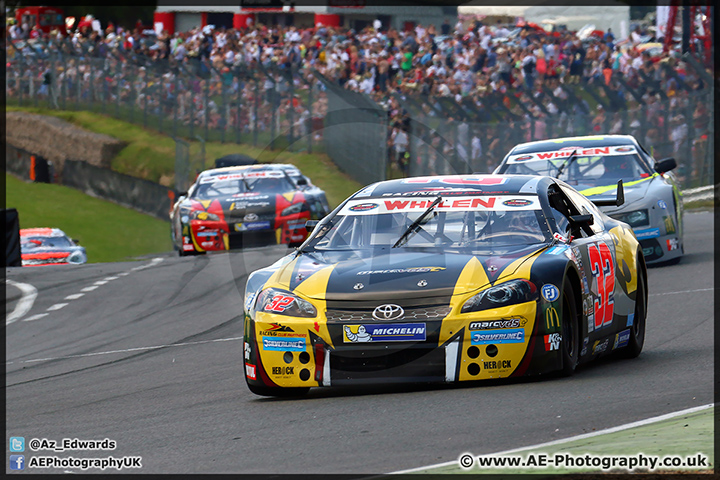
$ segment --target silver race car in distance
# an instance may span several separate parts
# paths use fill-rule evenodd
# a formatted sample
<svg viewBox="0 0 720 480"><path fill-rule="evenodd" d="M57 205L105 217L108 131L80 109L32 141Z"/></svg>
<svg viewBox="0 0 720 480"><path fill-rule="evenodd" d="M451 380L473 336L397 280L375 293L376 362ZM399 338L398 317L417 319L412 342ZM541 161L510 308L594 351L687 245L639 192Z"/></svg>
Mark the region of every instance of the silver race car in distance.
<svg viewBox="0 0 720 480"><path fill-rule="evenodd" d="M642 247L643 253L648 264L679 261L684 252L683 231L683 208L677 183L671 171L678 165L672 157L656 161L633 136L626 135L591 136L551 139L520 144L514 147L495 170L494 174L533 174L554 176L566 182L594 202L601 203L615 194L618 180L622 180L625 194L625 203L621 206L604 206L600 209L606 214L631 226Z"/></svg>

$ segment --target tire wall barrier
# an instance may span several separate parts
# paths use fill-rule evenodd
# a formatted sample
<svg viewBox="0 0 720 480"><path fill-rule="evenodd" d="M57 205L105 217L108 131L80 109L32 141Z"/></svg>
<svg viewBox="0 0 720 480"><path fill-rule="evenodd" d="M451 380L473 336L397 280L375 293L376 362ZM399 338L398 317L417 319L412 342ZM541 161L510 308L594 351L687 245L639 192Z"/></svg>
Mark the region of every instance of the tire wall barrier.
<svg viewBox="0 0 720 480"><path fill-rule="evenodd" d="M175 193L172 189L150 181L118 173L111 170L91 165L81 161L67 160L64 166L62 178L62 184L78 189L89 195L111 201L126 207L148 214L165 221L169 221L169 213L175 198Z"/></svg>
<svg viewBox="0 0 720 480"><path fill-rule="evenodd" d="M65 160L61 175L54 175L57 170L53 162L48 161L42 157L6 144L6 171L26 181L57 183L74 188L94 197L101 198L152 216L165 221L169 221L169 212L176 196L174 190L156 183L116 172L78 160Z"/></svg>

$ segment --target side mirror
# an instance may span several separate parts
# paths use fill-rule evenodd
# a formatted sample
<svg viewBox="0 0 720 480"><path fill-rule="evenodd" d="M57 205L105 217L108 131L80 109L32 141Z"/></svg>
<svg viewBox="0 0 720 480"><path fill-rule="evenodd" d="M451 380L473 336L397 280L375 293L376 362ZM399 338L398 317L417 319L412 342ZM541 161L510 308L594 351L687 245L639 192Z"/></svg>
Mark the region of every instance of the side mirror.
<svg viewBox="0 0 720 480"><path fill-rule="evenodd" d="M594 224L594 219L593 215L589 214L583 215L574 215L569 217L570 222L575 227L579 227L585 225L589 226Z"/></svg>
<svg viewBox="0 0 720 480"><path fill-rule="evenodd" d="M306 231L308 232L312 232L319 222L319 220L307 220L305 224Z"/></svg>
<svg viewBox="0 0 720 480"><path fill-rule="evenodd" d="M78 246L80 243L79 239L72 239L73 243L77 244Z"/></svg>
<svg viewBox="0 0 720 480"><path fill-rule="evenodd" d="M606 206L616 206L618 207L624 205L624 191L623 184L622 180L619 180L617 186L616 200L592 200L593 204L599 207Z"/></svg>
<svg viewBox="0 0 720 480"><path fill-rule="evenodd" d="M303 178L301 178L296 181L297 186L307 186L308 184L308 183L307 179Z"/></svg>
<svg viewBox="0 0 720 480"><path fill-rule="evenodd" d="M655 171L661 174L672 170L677 167L677 163L675 159L671 157L660 160L654 166Z"/></svg>
<svg viewBox="0 0 720 480"><path fill-rule="evenodd" d="M188 192L186 191L181 191L183 192L178 192L177 195L178 199L180 197L187 196Z"/></svg>

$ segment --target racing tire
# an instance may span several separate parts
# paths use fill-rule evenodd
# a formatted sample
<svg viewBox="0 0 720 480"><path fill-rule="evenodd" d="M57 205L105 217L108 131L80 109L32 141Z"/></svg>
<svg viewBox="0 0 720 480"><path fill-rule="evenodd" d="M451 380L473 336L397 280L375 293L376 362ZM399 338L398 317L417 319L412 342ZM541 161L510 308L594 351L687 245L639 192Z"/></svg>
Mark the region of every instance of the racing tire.
<svg viewBox="0 0 720 480"><path fill-rule="evenodd" d="M275 397L297 397L302 396L308 393L311 387L272 387L253 385L246 383L251 392L257 395Z"/></svg>
<svg viewBox="0 0 720 480"><path fill-rule="evenodd" d="M563 284L562 301L562 315L561 326L562 338L561 345L562 365L561 376L569 376L573 374L578 364L579 359L580 341L580 325L573 287L568 280Z"/></svg>
<svg viewBox="0 0 720 480"><path fill-rule="evenodd" d="M642 272L640 264L637 266L638 278L633 324L630 330L630 336L627 347L620 350L620 356L624 358L636 358L641 352L643 348L645 335L647 310L648 293L647 292L646 280Z"/></svg>

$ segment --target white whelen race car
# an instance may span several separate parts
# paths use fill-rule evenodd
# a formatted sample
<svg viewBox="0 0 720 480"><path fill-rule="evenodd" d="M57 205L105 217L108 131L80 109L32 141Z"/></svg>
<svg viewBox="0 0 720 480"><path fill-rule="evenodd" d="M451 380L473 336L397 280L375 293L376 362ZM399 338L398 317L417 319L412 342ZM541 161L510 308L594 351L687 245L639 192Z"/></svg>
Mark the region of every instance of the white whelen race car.
<svg viewBox="0 0 720 480"><path fill-rule="evenodd" d="M593 201L612 198L616 191L618 181L622 179L625 195L625 202L621 207L613 206L600 207L604 213L631 226L642 247L643 253L648 264L679 261L684 252L683 231L683 208L679 190L674 175L669 172L678 165L673 157L656 161L633 136L625 135L601 135L551 139L520 144L514 147L495 170L494 174L532 174L553 176L564 181Z"/></svg>

